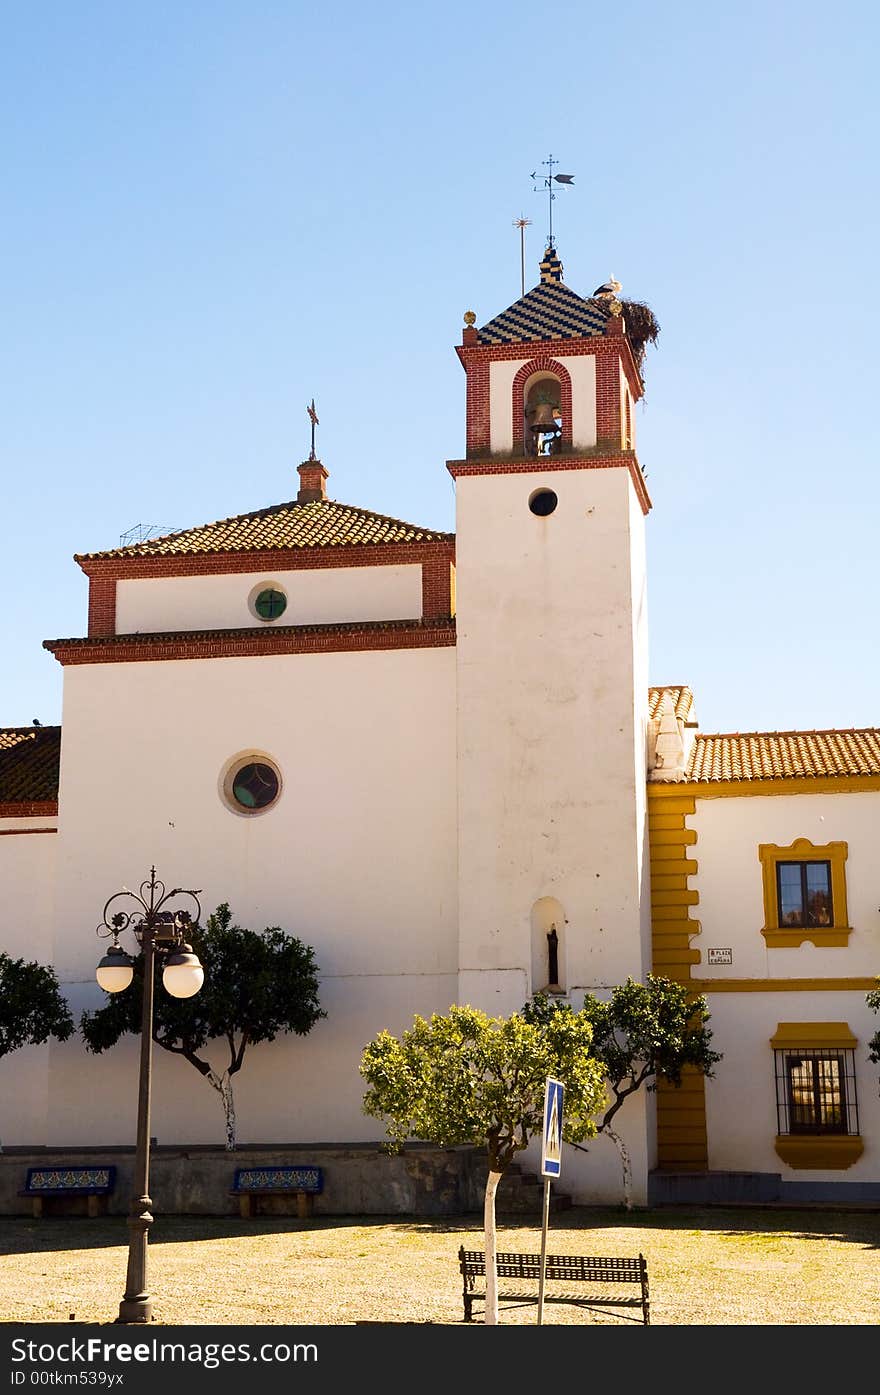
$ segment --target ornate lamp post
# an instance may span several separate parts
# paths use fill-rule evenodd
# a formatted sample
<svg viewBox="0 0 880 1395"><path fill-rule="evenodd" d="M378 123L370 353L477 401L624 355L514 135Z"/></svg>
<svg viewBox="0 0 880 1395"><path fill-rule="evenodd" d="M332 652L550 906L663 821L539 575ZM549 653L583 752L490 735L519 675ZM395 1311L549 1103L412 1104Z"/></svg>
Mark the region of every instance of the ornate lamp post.
<svg viewBox="0 0 880 1395"><path fill-rule="evenodd" d="M118 943L119 934L130 928L141 948L143 959L143 987L134 1193L129 1221L129 1249L126 1287L117 1321L121 1323L148 1323L152 1316L152 1304L147 1288L148 1231L153 1219L149 1191L153 1006L155 961L163 962L163 983L166 991L178 999L193 996L202 986L205 972L187 940L201 913L196 891L177 888L167 892L152 866L150 879L141 884L139 894L125 889L108 898L96 934L114 941L95 970L99 985L111 994L122 991L131 984L134 974L133 960ZM188 908L168 908L167 903L178 897L188 897L195 906L195 917ZM127 900L135 903L132 910L111 910L115 903Z"/></svg>

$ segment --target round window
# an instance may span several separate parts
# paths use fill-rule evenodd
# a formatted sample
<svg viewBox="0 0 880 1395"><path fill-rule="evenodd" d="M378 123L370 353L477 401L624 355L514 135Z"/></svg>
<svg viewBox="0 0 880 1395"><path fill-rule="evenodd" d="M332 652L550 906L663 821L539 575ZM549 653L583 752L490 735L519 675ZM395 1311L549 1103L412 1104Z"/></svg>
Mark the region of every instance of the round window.
<svg viewBox="0 0 880 1395"><path fill-rule="evenodd" d="M265 809L275 802L280 792L280 779L273 767L263 762L253 761L239 766L232 771L228 785L229 793L234 804L244 811L251 812Z"/></svg>
<svg viewBox="0 0 880 1395"><path fill-rule="evenodd" d="M276 620L285 611L287 604L287 597L283 592L274 588L267 588L259 591L253 602L255 612L262 620Z"/></svg>
<svg viewBox="0 0 880 1395"><path fill-rule="evenodd" d="M539 489L532 494L529 499L529 509L537 516L547 516L555 510L559 499L552 489Z"/></svg>

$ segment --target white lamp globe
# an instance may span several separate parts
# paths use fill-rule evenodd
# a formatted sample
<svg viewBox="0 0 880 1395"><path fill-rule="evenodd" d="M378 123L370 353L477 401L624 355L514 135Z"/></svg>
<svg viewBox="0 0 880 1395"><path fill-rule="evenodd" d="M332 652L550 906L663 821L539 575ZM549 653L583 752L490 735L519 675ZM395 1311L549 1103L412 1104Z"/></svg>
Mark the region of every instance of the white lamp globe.
<svg viewBox="0 0 880 1395"><path fill-rule="evenodd" d="M134 972L132 960L121 946L114 944L109 949L96 968L97 983L107 992L112 994L123 991L131 984Z"/></svg>
<svg viewBox="0 0 880 1395"><path fill-rule="evenodd" d="M180 950L176 950L168 957L163 972L163 984L167 992L175 998L186 999L196 994L204 983L204 970L198 958L193 952L191 946L184 944Z"/></svg>

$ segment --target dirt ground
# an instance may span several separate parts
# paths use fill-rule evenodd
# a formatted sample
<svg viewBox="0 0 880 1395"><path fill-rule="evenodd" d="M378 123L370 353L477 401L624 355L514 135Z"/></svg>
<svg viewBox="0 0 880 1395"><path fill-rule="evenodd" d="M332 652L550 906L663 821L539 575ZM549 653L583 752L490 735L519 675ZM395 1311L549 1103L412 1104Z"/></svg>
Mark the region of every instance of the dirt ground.
<svg viewBox="0 0 880 1395"><path fill-rule="evenodd" d="M465 1216L438 1221L389 1217L294 1219L181 1218L157 1216L151 1231L149 1284L157 1323L316 1324L401 1323L462 1324L463 1313L457 1253L460 1245L482 1249L481 1216ZM880 1212L769 1209L673 1208L631 1212L577 1208L551 1218L548 1253L647 1256L653 1325L876 1325L880 1320ZM7 1322L113 1322L125 1284L127 1236L125 1220L50 1217L40 1220L0 1217L0 1320ZM638 1312L601 1314L560 1303L546 1304L546 1324L639 1322ZM500 1220L499 1249L539 1252L540 1223ZM502 1307L501 1324L535 1324L536 1306Z"/></svg>

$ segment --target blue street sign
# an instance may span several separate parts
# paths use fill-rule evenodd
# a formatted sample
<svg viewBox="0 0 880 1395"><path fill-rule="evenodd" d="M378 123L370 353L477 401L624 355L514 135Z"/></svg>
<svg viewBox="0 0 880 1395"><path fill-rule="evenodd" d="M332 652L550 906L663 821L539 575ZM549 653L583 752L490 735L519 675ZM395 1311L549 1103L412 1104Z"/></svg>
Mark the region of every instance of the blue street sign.
<svg viewBox="0 0 880 1395"><path fill-rule="evenodd" d="M543 1128L541 1175L545 1177L559 1178L561 1170L561 1157L564 1086L561 1082L548 1078L546 1083Z"/></svg>

